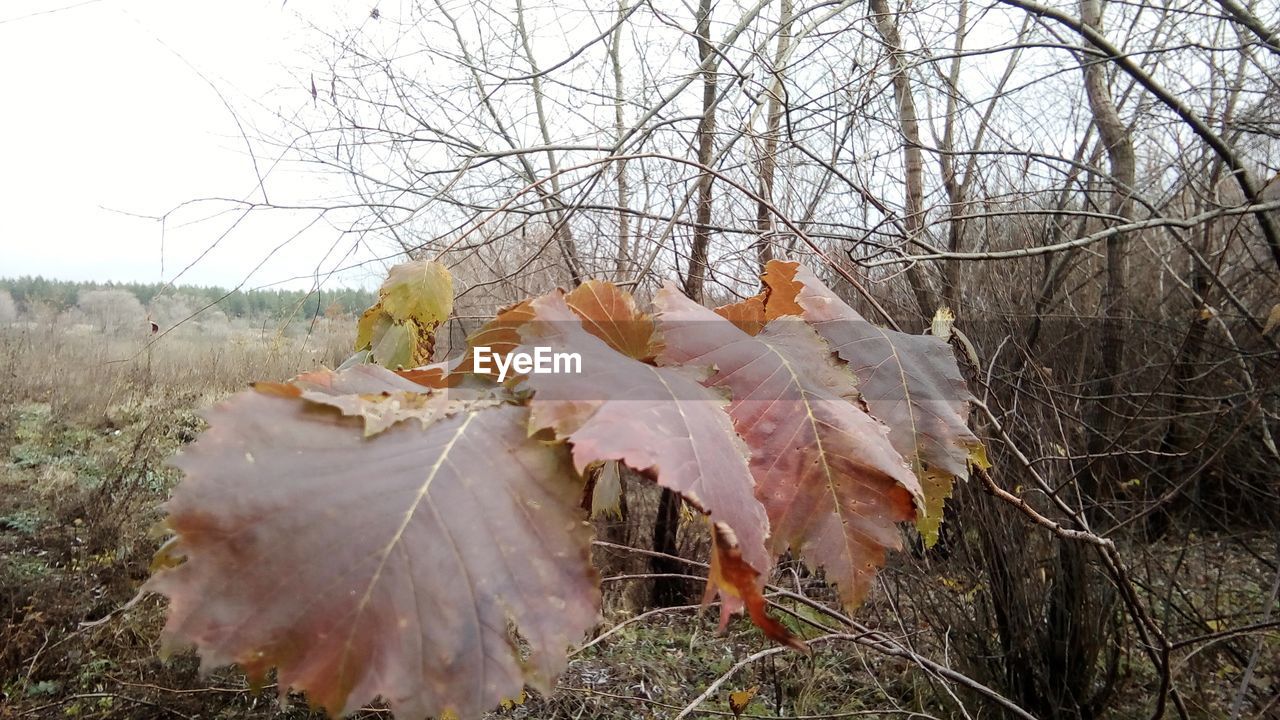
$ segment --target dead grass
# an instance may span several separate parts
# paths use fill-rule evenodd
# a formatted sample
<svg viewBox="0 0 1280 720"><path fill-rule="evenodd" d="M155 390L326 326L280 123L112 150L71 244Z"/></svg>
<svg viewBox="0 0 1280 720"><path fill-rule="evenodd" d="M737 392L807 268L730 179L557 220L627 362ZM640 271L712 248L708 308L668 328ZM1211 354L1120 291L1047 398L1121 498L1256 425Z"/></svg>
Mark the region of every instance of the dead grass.
<svg viewBox="0 0 1280 720"><path fill-rule="evenodd" d="M287 378L302 369L340 362L351 339L342 326L286 333L234 328L220 334L193 328L169 336L147 349L145 338L119 338L52 325L11 328L0 333L0 673L0 718L316 718L300 699L283 708L272 692L254 696L234 669L221 669L201 678L196 657L183 652L164 662L157 654L163 602L151 597L129 608L157 546L158 506L178 478L164 460L199 433L199 409L255 379ZM647 718L672 716L736 662L768 645L745 621L736 621L726 637L715 637L713 613L673 610L649 615L575 656L555 692L494 713L495 718ZM858 715L960 717L949 691L917 666L854 643L821 646L812 660L786 652L742 668L699 714L731 717L726 704L728 691L758 688L745 714L752 717ZM1233 538L1202 537L1189 547L1147 549L1146 564L1135 569L1154 607L1174 607L1166 623L1182 637L1249 623L1266 601L1264 583L1234 581L1258 565ZM978 603L980 578L968 577L941 556L918 562L903 554L858 617L928 655L961 668L947 628L929 608ZM1254 646L1249 636L1244 643L1213 643L1180 649L1177 678L1196 717L1225 717L1243 665L1237 648ZM624 580L609 585L605 630L642 612L640 581ZM1117 717L1143 712L1153 679L1136 660L1127 672ZM1275 683L1280 656L1272 631L1255 680L1264 696ZM829 596L817 578L785 572L778 581L820 597ZM644 562L623 561L613 574L644 572ZM1166 602L1169 577L1178 577L1179 602ZM797 632L809 632L801 619L786 618ZM813 612L793 605L792 612L810 618ZM387 716L374 708L367 717Z"/></svg>

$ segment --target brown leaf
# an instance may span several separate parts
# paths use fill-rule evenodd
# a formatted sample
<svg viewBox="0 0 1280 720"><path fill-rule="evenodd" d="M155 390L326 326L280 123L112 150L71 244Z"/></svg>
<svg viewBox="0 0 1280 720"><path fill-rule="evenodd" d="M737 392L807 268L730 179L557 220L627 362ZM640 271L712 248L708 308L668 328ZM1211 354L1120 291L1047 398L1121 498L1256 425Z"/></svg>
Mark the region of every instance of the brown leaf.
<svg viewBox="0 0 1280 720"><path fill-rule="evenodd" d="M425 426L462 409L501 404L501 400L493 389L465 388L429 393L420 385L405 378L400 374L375 365L358 365L340 372L325 370L308 372L297 377L292 383L302 399L336 408L345 415L359 417L365 422L365 437L376 435L402 420L416 420ZM272 386L270 392L281 396L281 391ZM260 383L254 387L263 390Z"/></svg>
<svg viewBox="0 0 1280 720"><path fill-rule="evenodd" d="M755 497L745 448L724 411L725 399L700 385L694 372L673 368L657 368L618 353L586 330L559 292L532 301L535 320L520 328L526 350L538 345L581 354L582 373L529 374L524 384L535 392L531 402L531 429L549 428L572 444L574 462L580 472L596 461L619 460L681 495L715 521L727 524L738 535L745 560L762 572L772 565L764 543L769 529L764 509Z"/></svg>
<svg viewBox="0 0 1280 720"><path fill-rule="evenodd" d="M788 646L802 653L809 654L810 650L803 640L791 634L787 628L767 613L767 603L762 593L763 581L759 572L749 563L744 560L736 535L726 524L711 522L712 547L710 569L707 588L703 600L704 607L717 593L721 598L721 611L718 630L723 633L726 629L731 616L745 610L752 621L769 638L780 644Z"/></svg>
<svg viewBox="0 0 1280 720"><path fill-rule="evenodd" d="M769 265L782 278L790 271L800 287L794 300L804 309L805 318L859 377L858 387L871 415L888 425L890 442L909 461L920 478L928 471L936 472L928 484L928 509L931 515L941 508L941 498L951 495L951 478L967 479L969 457L982 446L967 424L970 396L950 346L935 336L905 334L871 324L832 292L808 268L775 261ZM936 541L936 526L930 518L922 527L929 545Z"/></svg>
<svg viewBox="0 0 1280 720"><path fill-rule="evenodd" d="M797 263L778 261L767 262L762 278L766 286L765 294L767 298L766 313L767 320L789 315L804 316L804 310L796 300L802 286L801 281L796 278Z"/></svg>
<svg viewBox="0 0 1280 720"><path fill-rule="evenodd" d="M467 338L466 352L455 369L455 373L476 373L474 362L474 348L479 347L488 347L494 355L505 355L515 350L521 343L519 328L534 317L530 305L530 301L526 300L507 307L499 311L495 317ZM489 373L496 377L496 371Z"/></svg>
<svg viewBox="0 0 1280 720"><path fill-rule="evenodd" d="M728 703L730 709L736 718L740 716L757 694L759 690L759 685L754 685L743 690L730 693Z"/></svg>
<svg viewBox="0 0 1280 720"><path fill-rule="evenodd" d="M666 348L661 360L678 364L709 364L718 370L707 382L733 392L729 413L752 453L751 468L756 481L756 492L769 513L772 553L791 549L810 564L826 567L827 577L837 584L845 606L857 605L866 594L877 568L883 565L887 549L901 548L896 523L914 518L913 496L922 501L920 486L886 436L886 428L844 396L853 392L854 378L833 356L828 345L800 318L784 317L772 321L754 338L667 286L655 300Z"/></svg>
<svg viewBox="0 0 1280 720"><path fill-rule="evenodd" d="M623 520L621 502L625 489L620 464L614 460L602 464L596 472L591 488L590 513L593 518L602 518L613 517L619 520Z"/></svg>
<svg viewBox="0 0 1280 720"><path fill-rule="evenodd" d="M763 295L755 295L739 302L715 308L715 312L731 322L741 330L749 335L756 335L765 325L765 300Z"/></svg>
<svg viewBox="0 0 1280 720"><path fill-rule="evenodd" d="M425 393L422 387L404 378L400 374L375 365L356 365L349 369L337 372L325 369L305 372L297 376L290 384L298 389L299 393L306 392L320 393L333 396L403 392Z"/></svg>
<svg viewBox="0 0 1280 720"><path fill-rule="evenodd" d="M461 383L463 378L462 374L455 372L463 358L456 358L406 370L399 370L395 373L400 377L418 385L438 389L454 387Z"/></svg>
<svg viewBox="0 0 1280 720"><path fill-rule="evenodd" d="M566 303L583 321L584 329L607 343L614 350L632 358L643 361L653 358L656 353L653 317L639 310L633 296L610 283L597 280L588 280L580 285L565 297Z"/></svg>
<svg viewBox="0 0 1280 720"><path fill-rule="evenodd" d="M461 407L429 424L400 423L366 439L360 423L323 403L247 391L208 412L210 428L174 462L187 476L165 507L175 538L165 557L186 557L176 568L167 560L144 588L170 598L164 645L196 644L205 669L235 662L258 684L272 665L279 667L279 688L307 691L311 702L336 714L349 714L377 696L387 700L398 717L419 718L452 712L463 718L478 717L505 697L518 697L526 682L545 689L566 664L565 650L596 622L599 594L589 559L590 531L577 504L582 488L564 447L527 438L528 411L516 406ZM356 378L332 377L330 389Z"/></svg>

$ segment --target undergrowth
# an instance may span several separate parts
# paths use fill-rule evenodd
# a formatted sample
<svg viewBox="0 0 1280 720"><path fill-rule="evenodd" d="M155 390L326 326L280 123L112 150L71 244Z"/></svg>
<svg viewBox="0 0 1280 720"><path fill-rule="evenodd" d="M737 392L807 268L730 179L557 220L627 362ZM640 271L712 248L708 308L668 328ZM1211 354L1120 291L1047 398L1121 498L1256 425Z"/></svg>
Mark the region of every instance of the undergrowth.
<svg viewBox="0 0 1280 720"><path fill-rule="evenodd" d="M247 364L201 381L135 383L138 376L119 368L108 405L77 403L74 395L93 389L75 376L76 359L46 359L69 380L62 386L6 384L0 388L0 718L318 718L299 696L282 705L271 686L255 694L233 668L201 675L195 655L183 651L161 660L157 643L165 609L155 596L131 604L160 540L158 507L178 478L164 462L202 429L198 410L243 385L242 377L288 376L289 363L263 349L261 368ZM677 609L647 613L638 598L646 581L629 577L606 583L606 611L596 634L618 629L574 655L556 690L547 697L532 692L492 717L629 719L671 717L737 663L771 646L744 620L736 620L725 637L715 635L715 610ZM816 646L813 659L781 652L744 665L694 715L730 717L729 692L754 691L742 717L832 717L857 715L959 717L956 700L971 701L914 664L849 641ZM1187 546L1146 547L1147 562L1133 569L1146 600L1169 610L1163 622L1181 637L1250 623L1269 591L1255 579L1239 582L1258 561L1245 548L1266 544L1206 533ZM985 587L944 551L917 557L900 552L857 619L894 636L920 653L963 669L949 621L935 609L950 606L966 617L976 612ZM1176 677L1194 717L1225 717L1247 658L1226 642L1208 642L1179 650ZM1155 679L1126 647L1115 718L1143 712ZM831 592L817 579L784 562L774 580L779 585L827 601ZM1252 681L1263 695L1277 682L1280 648L1268 640ZM793 631L813 638L821 615L784 601L777 612ZM0 372L9 380L37 361L9 345L0 346ZM300 368L316 364L310 354L292 359ZM643 562L622 567L611 574L630 576ZM1180 579L1175 593L1161 579L1176 573ZM370 708L361 717L390 717L384 709Z"/></svg>

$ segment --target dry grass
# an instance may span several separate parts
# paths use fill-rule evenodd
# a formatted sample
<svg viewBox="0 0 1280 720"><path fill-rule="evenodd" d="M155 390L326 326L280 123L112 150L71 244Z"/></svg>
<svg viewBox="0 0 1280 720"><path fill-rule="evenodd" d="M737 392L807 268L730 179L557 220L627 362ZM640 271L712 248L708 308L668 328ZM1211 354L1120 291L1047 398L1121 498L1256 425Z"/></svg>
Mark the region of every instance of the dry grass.
<svg viewBox="0 0 1280 720"><path fill-rule="evenodd" d="M232 668L201 677L191 653L163 661L157 655L164 603L153 597L129 607L159 540L152 531L160 503L178 478L164 460L200 431L199 409L255 379L286 378L303 369L340 362L349 347L351 322L310 328L182 327L148 347L147 338L111 337L89 328L53 323L0 329L0 652L0 718L149 718L314 717L301 701L285 709L271 692L255 696ZM687 609L654 613L574 657L555 694L493 713L496 718L646 718L671 716L739 660L768 645L744 620L734 623L727 637L714 637L714 617ZM727 691L760 688L746 714L759 717L852 715L960 717L950 691L914 664L852 643L822 646L812 660L786 653L744 667L702 710L727 717ZM982 603L981 577L954 559L932 554L920 561L901 554L859 618L927 654L964 670L941 607L969 613ZM1259 612L1267 588L1225 580L1222 574L1256 565L1230 538L1206 537L1192 547L1159 548L1145 554L1149 565L1136 569L1155 606L1167 590L1161 579L1178 575L1181 605L1202 612L1210 627L1242 625ZM1248 636L1241 642L1188 647L1179 654L1178 683L1194 696L1190 705L1196 717L1224 717L1241 670L1237 647L1253 647ZM609 584L606 628L642 613L643 581L625 580ZM1154 680L1137 660L1124 671L1117 715L1142 712ZM830 598L819 579L787 571L779 580L819 598ZM1277 644L1269 641L1255 683L1276 683ZM644 562L621 561L605 574L644 572ZM626 539L642 546L646 534L634 527ZM635 511L648 511L653 499L642 493ZM807 632L802 620L786 618L796 631ZM812 612L790 606L801 618Z"/></svg>

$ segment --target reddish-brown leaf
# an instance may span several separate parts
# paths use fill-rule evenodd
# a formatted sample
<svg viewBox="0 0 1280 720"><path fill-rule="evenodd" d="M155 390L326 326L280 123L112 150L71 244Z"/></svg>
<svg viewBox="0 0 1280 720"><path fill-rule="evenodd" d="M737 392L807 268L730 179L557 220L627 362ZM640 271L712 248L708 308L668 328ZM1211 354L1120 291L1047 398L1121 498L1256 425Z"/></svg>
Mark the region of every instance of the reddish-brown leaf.
<svg viewBox="0 0 1280 720"><path fill-rule="evenodd" d="M737 539L731 528L722 523L711 523L712 550L708 583L703 600L704 606L710 602L717 593L720 597L721 607L719 631L724 632L732 615L745 610L748 616L770 639L806 654L810 652L806 642L793 635L783 625L767 613L767 604L762 592L761 574L744 559Z"/></svg>
<svg viewBox="0 0 1280 720"><path fill-rule="evenodd" d="M589 556L590 531L577 504L583 488L564 447L528 438L528 410L513 405L452 407L429 423L400 422L369 438L361 432L361 419L342 415L330 390L409 383L388 375L309 375L299 384L324 404L278 392L242 392L209 412L210 428L174 462L187 476L165 507L175 538L165 549L167 559L145 587L170 599L165 645L196 644L206 668L235 662L259 683L271 666L279 666L279 688L305 690L313 704L347 715L378 695L387 700L398 717L419 718L451 712L460 717L478 717L505 697L518 697L526 681L545 689L566 663L566 651L597 619L599 595ZM440 393L428 395L421 405L453 402Z"/></svg>
<svg viewBox="0 0 1280 720"><path fill-rule="evenodd" d="M580 285L566 296L566 303L583 321L584 329L604 341L613 349L629 357L643 361L651 359L656 355L658 349L655 344L653 318L639 309L633 297L613 284L597 280L588 280Z"/></svg>
<svg viewBox="0 0 1280 720"><path fill-rule="evenodd" d="M826 343L800 318L785 317L772 321L753 337L667 286L655 300L666 348L661 360L678 364L709 365L717 369L707 383L731 390L730 417L751 450L758 495L768 511L772 531L771 550L776 553L790 548L809 563L826 567L827 576L838 585L844 604L855 605L864 597L877 568L883 564L887 549L900 548L900 536L895 523L914 518L913 497L920 498L920 485L886 437L886 429L845 396L854 392L854 378L834 357Z"/></svg>
<svg viewBox="0 0 1280 720"><path fill-rule="evenodd" d="M747 465L747 452L724 410L725 398L699 384L696 373L680 368L657 368L623 355L586 330L580 319L568 306L559 291L533 301L534 320L520 328L526 351L536 345L581 355L582 373L529 374L525 382L535 393L531 401L531 428L549 428L572 444L574 461L580 472L596 461L619 460L635 470L649 474L660 484L676 492L711 517L711 521L725 523L735 532L747 562L763 573L772 565L764 543L769 530L765 510L753 494L753 481Z"/></svg>
<svg viewBox="0 0 1280 720"><path fill-rule="evenodd" d="M969 462L982 445L967 425L970 395L949 344L929 335L913 335L875 326L846 304L806 267L775 261L769 265L770 273L781 278L794 278L773 293L780 298L795 290L794 302L803 308L805 318L858 376L858 388L871 414L889 426L889 439L926 483L928 513L921 517L921 528L930 543L935 539L943 499L951 494L951 478L967 479Z"/></svg>
<svg viewBox="0 0 1280 720"><path fill-rule="evenodd" d="M495 317L467 338L467 345L465 353L453 370L454 374L475 373L473 350L477 347L488 347L494 355L505 355L516 349L520 344L519 328L531 319L533 315L530 305L530 301L526 300L507 307L499 311ZM491 370L490 374L497 374Z"/></svg>

